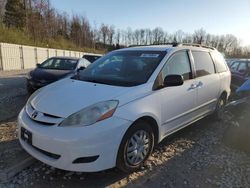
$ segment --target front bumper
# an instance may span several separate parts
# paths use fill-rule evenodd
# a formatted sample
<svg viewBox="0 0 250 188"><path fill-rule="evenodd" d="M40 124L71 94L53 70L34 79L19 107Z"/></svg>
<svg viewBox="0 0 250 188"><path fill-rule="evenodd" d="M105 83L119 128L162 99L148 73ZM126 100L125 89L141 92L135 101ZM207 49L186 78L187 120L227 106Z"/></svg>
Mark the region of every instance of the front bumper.
<svg viewBox="0 0 250 188"><path fill-rule="evenodd" d="M116 117L112 117L106 120L102 121L90 126L82 127L68 127L48 126L42 125L30 119L30 118L23 109L18 117L19 140L23 148L34 157L47 164L60 169L83 172L95 172L115 167L118 149L124 134L132 122L122 119ZM29 144L23 141L20 134L21 126L32 133L32 145ZM72 163L78 158L91 157L94 156L99 156L95 161L83 163ZM61 156L57 159L56 159L44 154L41 150L50 153Z"/></svg>
<svg viewBox="0 0 250 188"><path fill-rule="evenodd" d="M38 89L47 85L53 82L42 82L31 79L27 79L27 86L30 88L34 89Z"/></svg>

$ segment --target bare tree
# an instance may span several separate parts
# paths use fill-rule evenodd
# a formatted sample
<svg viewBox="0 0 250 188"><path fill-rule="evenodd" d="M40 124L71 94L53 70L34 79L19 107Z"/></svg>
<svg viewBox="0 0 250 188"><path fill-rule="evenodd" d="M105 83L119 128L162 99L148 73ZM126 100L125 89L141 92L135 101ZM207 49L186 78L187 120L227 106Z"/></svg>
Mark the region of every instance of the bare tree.
<svg viewBox="0 0 250 188"><path fill-rule="evenodd" d="M114 26L109 26L108 31L108 40L110 47L113 43L115 33L115 29Z"/></svg>
<svg viewBox="0 0 250 188"><path fill-rule="evenodd" d="M174 33L174 37L176 40L176 42L181 43L183 42L184 34L185 33L181 30L179 30Z"/></svg>
<svg viewBox="0 0 250 188"><path fill-rule="evenodd" d="M6 0L0 0L0 24L2 24L4 16L5 10L5 8Z"/></svg>
<svg viewBox="0 0 250 188"><path fill-rule="evenodd" d="M164 36L164 32L162 28L158 27L156 28L152 31L153 39L154 40L153 43L156 44L162 43Z"/></svg>
<svg viewBox="0 0 250 188"><path fill-rule="evenodd" d="M206 32L202 27L201 29L195 30L193 37L193 42L198 44L202 44L204 42L206 34Z"/></svg>
<svg viewBox="0 0 250 188"><path fill-rule="evenodd" d="M107 39L109 34L109 26L104 24L102 24L100 28L101 38L102 36L102 41L104 45L104 47L105 47L107 43Z"/></svg>
<svg viewBox="0 0 250 188"><path fill-rule="evenodd" d="M117 29L115 39L116 37L116 43L115 41L116 45L120 46L118 45L120 45L121 37L121 30L119 29Z"/></svg>

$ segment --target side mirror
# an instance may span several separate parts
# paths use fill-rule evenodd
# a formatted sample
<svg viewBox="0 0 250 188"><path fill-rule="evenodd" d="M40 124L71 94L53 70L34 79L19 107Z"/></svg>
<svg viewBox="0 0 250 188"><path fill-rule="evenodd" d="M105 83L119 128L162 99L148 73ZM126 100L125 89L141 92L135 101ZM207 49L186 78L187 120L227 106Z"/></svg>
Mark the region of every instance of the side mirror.
<svg viewBox="0 0 250 188"><path fill-rule="evenodd" d="M37 66L39 69L40 65L41 64L36 64L36 68Z"/></svg>
<svg viewBox="0 0 250 188"><path fill-rule="evenodd" d="M183 76L179 75L167 75L164 80L164 87L168 87L177 86L183 85L184 81Z"/></svg>
<svg viewBox="0 0 250 188"><path fill-rule="evenodd" d="M84 70L86 68L82 66L77 69L78 72Z"/></svg>

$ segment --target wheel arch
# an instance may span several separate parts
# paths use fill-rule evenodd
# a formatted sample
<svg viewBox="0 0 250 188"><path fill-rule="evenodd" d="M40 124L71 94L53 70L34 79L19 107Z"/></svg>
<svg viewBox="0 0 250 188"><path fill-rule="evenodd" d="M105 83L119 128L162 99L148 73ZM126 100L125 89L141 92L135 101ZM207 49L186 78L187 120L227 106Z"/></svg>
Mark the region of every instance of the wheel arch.
<svg viewBox="0 0 250 188"><path fill-rule="evenodd" d="M222 97L226 99L227 100L229 96L226 90L222 91L219 97Z"/></svg>
<svg viewBox="0 0 250 188"><path fill-rule="evenodd" d="M152 129L154 134L154 141L156 144L159 143L160 132L158 131L160 131L159 128L157 121L151 116L150 116L146 115L148 116L143 116L135 120L131 126L132 126L139 121L143 121L148 122Z"/></svg>

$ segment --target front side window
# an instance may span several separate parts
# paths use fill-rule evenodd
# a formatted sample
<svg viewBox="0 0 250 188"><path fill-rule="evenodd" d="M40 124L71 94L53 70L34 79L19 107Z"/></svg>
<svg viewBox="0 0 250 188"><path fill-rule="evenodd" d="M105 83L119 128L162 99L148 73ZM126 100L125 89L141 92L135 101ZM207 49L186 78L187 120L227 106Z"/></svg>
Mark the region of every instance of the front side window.
<svg viewBox="0 0 250 188"><path fill-rule="evenodd" d="M110 85L127 86L134 86L142 84L147 82L147 81L161 61L166 54L166 51L133 51L127 50L129 51L116 51L109 54L97 60L86 68L85 70L74 78L79 80L98 83L106 84Z"/></svg>
<svg viewBox="0 0 250 188"><path fill-rule="evenodd" d="M165 77L169 75L182 75L184 80L187 80L192 79L192 73L191 69L190 62L187 51L182 51L175 53L167 62L158 76L156 82L157 86L162 86L164 81Z"/></svg>
<svg viewBox="0 0 250 188"><path fill-rule="evenodd" d="M47 60L38 66L40 67L38 68L49 69L66 70L74 70L76 68L77 64L77 60L73 59L56 58L51 58Z"/></svg>
<svg viewBox="0 0 250 188"><path fill-rule="evenodd" d="M209 53L208 52L198 51L192 51L192 56L193 54L194 61L196 72L196 76L199 77L205 76L207 75L214 74L215 72L215 70L213 62Z"/></svg>

